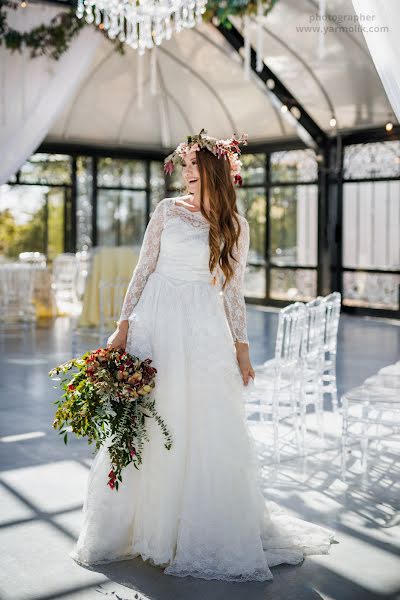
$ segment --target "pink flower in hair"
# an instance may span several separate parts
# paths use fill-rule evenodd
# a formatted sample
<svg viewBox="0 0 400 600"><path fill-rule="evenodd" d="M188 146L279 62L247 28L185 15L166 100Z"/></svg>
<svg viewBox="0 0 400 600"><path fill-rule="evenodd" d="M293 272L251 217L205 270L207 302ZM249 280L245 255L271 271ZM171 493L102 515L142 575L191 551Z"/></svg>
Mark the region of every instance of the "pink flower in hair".
<svg viewBox="0 0 400 600"><path fill-rule="evenodd" d="M172 159L164 164L164 171L169 175L171 175L174 170L174 165Z"/></svg>
<svg viewBox="0 0 400 600"><path fill-rule="evenodd" d="M216 154L218 158L221 158L222 156L226 156L227 153L225 148L222 146L218 145L216 149Z"/></svg>
<svg viewBox="0 0 400 600"><path fill-rule="evenodd" d="M233 174L239 173L241 169L242 163L238 157L238 155L234 153L230 155L230 162L231 170Z"/></svg>

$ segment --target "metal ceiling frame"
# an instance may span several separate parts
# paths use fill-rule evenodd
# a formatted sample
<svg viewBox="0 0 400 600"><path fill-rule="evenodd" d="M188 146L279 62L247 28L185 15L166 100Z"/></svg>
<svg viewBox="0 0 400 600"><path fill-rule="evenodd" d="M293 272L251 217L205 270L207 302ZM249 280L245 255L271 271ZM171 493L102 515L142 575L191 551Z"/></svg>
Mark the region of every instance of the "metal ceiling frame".
<svg viewBox="0 0 400 600"><path fill-rule="evenodd" d="M194 33L199 36L212 46L218 51L223 54L231 60L232 48L229 50L224 48L224 47L217 43L209 37L202 31L201 32L196 26L193 30ZM271 107L274 113L279 125L281 131L283 136L287 135L286 134L285 127L282 115L276 106L271 102ZM210 25L211 27L215 27L211 24Z"/></svg>
<svg viewBox="0 0 400 600"><path fill-rule="evenodd" d="M262 28L264 32L275 40L275 42L279 44L302 65L309 75L313 80L319 89L327 104L332 116L334 116L337 120L336 112L332 101L326 89L322 83L313 70L303 57L290 46L286 42L267 27L263 23ZM252 21L256 21L253 18Z"/></svg>
<svg viewBox="0 0 400 600"><path fill-rule="evenodd" d="M300 115L297 121L314 140L318 147L322 148L326 146L329 139L327 135L308 113L304 107L288 89L272 70L263 63L263 69L259 73L256 69L256 53L253 47L250 47L251 54L250 59L251 68L254 73L264 84L269 92L273 94L282 104L287 106L289 110L295 106L299 109ZM244 38L237 28L232 23L229 29L220 23L215 26L240 56L241 49L244 47ZM274 83L272 90L267 84L267 80L272 80Z"/></svg>
<svg viewBox="0 0 400 600"><path fill-rule="evenodd" d="M396 140L400 140L400 125L395 124L390 132L387 132L383 126L379 127L372 127L360 129L358 128L343 130L341 133L343 145L347 145L360 143L377 142Z"/></svg>

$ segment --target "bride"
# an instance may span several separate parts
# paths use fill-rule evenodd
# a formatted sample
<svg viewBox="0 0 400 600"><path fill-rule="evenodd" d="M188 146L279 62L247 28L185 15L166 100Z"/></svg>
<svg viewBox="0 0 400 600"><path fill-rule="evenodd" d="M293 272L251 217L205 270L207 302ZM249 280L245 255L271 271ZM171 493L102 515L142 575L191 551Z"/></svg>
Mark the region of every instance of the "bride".
<svg viewBox="0 0 400 600"><path fill-rule="evenodd" d="M188 195L176 198L164 198L156 207L146 230L138 262L125 297L117 330L108 338L108 347L120 347L141 358L151 357L158 372L154 394L157 409L171 432L173 444L169 451L165 449L160 429L153 419L148 420L149 441L145 445L139 471L131 463L124 471L122 484L117 492L106 485L110 464L106 447L102 447L96 455L89 474L83 509L84 520L78 541L71 555L78 563L89 564L139 557L165 569L165 574L235 581L272 580L270 567L282 563L298 564L306 553L327 553L333 536L330 531L289 516L272 503L266 504L261 492L260 471L254 443L245 422L243 395L250 378L255 376L249 355L243 282L249 243L249 224L238 212L234 184L241 183L239 143L247 144L247 136L222 140L208 137L203 129L199 135L189 137L165 161L165 171L170 174L176 164L181 164Z"/></svg>

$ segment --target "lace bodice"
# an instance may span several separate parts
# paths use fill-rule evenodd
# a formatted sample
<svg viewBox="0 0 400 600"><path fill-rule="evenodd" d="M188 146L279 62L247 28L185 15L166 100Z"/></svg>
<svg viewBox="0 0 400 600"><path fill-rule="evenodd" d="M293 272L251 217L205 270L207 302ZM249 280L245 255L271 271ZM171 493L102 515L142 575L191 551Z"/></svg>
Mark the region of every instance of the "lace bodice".
<svg viewBox="0 0 400 600"><path fill-rule="evenodd" d="M201 265L193 265L190 261L194 258L189 251L187 257L184 252L176 256L176 262L182 263L187 262L188 269L194 269L198 266L204 270L208 269L208 262L209 252L203 252L205 246L208 242L209 223L200 211L192 212L182 205L175 202L184 198L164 198L156 207L146 229L138 261L127 291L120 316L120 320L128 319L139 300L148 278L156 269L159 258L163 251L162 236L167 224L173 219L179 219L178 230L183 230L179 223L183 222L196 229L186 232L192 243L201 244L201 251L195 253L195 260L201 261ZM244 217L240 216L241 231L238 242L238 247L234 247L233 254L238 262L233 261L234 275L222 292L225 311L234 341L248 343L246 317L246 310L243 292L243 283L249 245L249 228L248 223ZM170 235L169 245L176 243L177 227L173 228L169 227ZM218 267L215 273L221 291L224 278L222 270ZM166 243L164 253L168 252L168 247ZM170 276L174 276L173 268ZM184 238L186 244L187 238Z"/></svg>

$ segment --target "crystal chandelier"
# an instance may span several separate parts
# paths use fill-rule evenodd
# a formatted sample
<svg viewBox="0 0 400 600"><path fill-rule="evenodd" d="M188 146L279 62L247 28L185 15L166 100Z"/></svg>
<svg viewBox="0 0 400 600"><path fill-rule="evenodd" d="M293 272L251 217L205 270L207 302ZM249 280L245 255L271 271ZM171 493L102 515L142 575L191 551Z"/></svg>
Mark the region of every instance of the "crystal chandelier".
<svg viewBox="0 0 400 600"><path fill-rule="evenodd" d="M161 44L163 40L171 38L173 31L178 32L185 28L191 28L202 22L202 16L206 10L207 0L78 0L76 14L78 18L85 18L87 23L94 24L107 32L110 39L119 39L138 51L140 55L144 54L146 49L150 49Z"/></svg>

